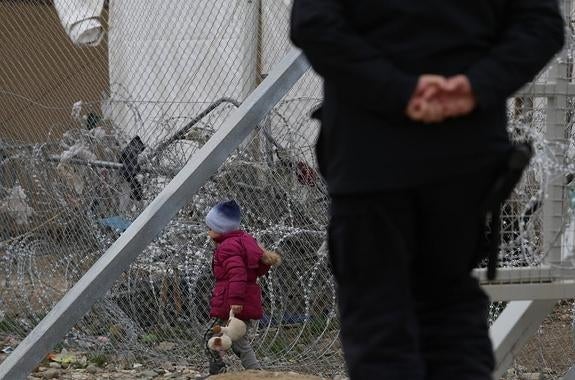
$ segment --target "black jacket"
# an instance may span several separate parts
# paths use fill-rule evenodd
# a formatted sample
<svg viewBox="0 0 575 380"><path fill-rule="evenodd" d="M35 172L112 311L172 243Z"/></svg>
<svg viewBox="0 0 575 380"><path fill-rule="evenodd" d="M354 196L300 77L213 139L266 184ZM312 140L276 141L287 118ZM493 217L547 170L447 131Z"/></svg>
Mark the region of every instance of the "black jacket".
<svg viewBox="0 0 575 380"><path fill-rule="evenodd" d="M324 102L321 115L322 127L317 144L318 160L331 194L358 193L422 184L477 167L509 147L509 139L506 129L506 99L538 73L564 43L563 21L556 0L294 0L291 29L291 38L303 51L316 71L324 78ZM476 110L467 116L432 125L424 125L410 121L403 113L420 74L468 75L478 102Z"/></svg>

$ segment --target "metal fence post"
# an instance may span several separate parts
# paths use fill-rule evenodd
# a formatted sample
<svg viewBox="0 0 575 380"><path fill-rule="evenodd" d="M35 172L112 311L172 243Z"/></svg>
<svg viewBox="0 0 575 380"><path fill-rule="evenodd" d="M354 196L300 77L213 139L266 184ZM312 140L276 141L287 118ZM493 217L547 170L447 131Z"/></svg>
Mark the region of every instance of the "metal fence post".
<svg viewBox="0 0 575 380"><path fill-rule="evenodd" d="M545 138L552 143L557 143L554 153L558 161L564 161L566 154L565 150L566 132L567 108L568 104L567 100L569 79L568 74L567 49L564 49L557 58L550 71L549 79L554 80L555 90L553 95L548 97L546 112L546 125ZM565 215L565 178L561 177L547 178L547 187L543 207L543 251L546 255L545 261L549 264L560 264L562 260L561 233ZM562 2L564 12L569 15L571 7L571 0L566 0Z"/></svg>

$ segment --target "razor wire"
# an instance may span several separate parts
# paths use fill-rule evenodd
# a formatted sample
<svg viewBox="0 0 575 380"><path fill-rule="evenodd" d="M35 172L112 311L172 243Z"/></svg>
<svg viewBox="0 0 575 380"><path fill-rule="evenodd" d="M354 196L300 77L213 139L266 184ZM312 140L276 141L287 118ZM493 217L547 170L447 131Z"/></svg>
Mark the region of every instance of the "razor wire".
<svg viewBox="0 0 575 380"><path fill-rule="evenodd" d="M5 60L0 66L0 334L24 337L102 254L218 128L288 50L289 0L215 0L152 2L126 1L8 1L0 2L0 42ZM205 361L202 337L208 321L208 304L211 287L211 245L203 219L208 209L219 200L235 198L243 209L242 226L268 248L280 252L285 262L262 279L265 315L251 330L255 350L264 366L327 374L343 372L334 283L327 263L326 237L328 194L314 162L313 145L319 125L308 116L321 102L321 80L309 71L255 130L179 213L89 314L66 337L64 345L139 362L181 361L201 367ZM546 258L542 240L542 206L550 178L565 178L567 191L563 228L557 235L572 256L573 246L568 232L574 229L575 188L571 104L567 112L565 141L550 141L545 137L546 99L526 96L509 101L510 131L516 140L532 140L537 152L530 169L502 211L500 267L539 267ZM553 370L561 375L575 359L571 353L557 351ZM490 316L493 320L506 305L493 303ZM542 329L544 337L557 341L557 337ZM547 81L545 71L539 80Z"/></svg>

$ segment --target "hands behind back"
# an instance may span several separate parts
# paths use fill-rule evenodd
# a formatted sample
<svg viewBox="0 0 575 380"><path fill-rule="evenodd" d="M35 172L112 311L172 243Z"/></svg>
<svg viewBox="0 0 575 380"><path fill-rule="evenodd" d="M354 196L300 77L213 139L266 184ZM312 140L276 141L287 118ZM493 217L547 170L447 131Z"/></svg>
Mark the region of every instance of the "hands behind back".
<svg viewBox="0 0 575 380"><path fill-rule="evenodd" d="M437 123L449 118L457 117L465 115L473 111L476 105L476 100L468 78L464 75L458 75L448 78L438 75L425 74L420 76L415 90L410 100L406 109L407 116L413 120L425 123Z"/></svg>

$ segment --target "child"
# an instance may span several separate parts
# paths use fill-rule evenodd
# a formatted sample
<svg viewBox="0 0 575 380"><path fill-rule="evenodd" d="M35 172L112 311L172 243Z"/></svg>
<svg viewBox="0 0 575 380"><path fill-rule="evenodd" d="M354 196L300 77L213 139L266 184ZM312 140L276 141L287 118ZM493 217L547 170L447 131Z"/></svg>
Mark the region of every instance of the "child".
<svg viewBox="0 0 575 380"><path fill-rule="evenodd" d="M236 317L244 321L249 327L249 320L259 320L263 315L261 289L257 282L257 278L266 274L272 265L279 265L280 257L275 252L265 251L253 237L240 229L240 222L241 214L239 206L234 200L217 203L209 212L204 220L209 228L208 234L217 245L213 255L212 267L215 283L210 304L210 316L215 319L205 335L206 347L209 359L209 374L215 374L225 372L225 365L219 352L210 350L207 346L207 341L212 335L211 327L215 324L227 320L231 309ZM240 358L242 365L245 369L261 369L260 365L248 339L245 335L232 343L232 350Z"/></svg>

